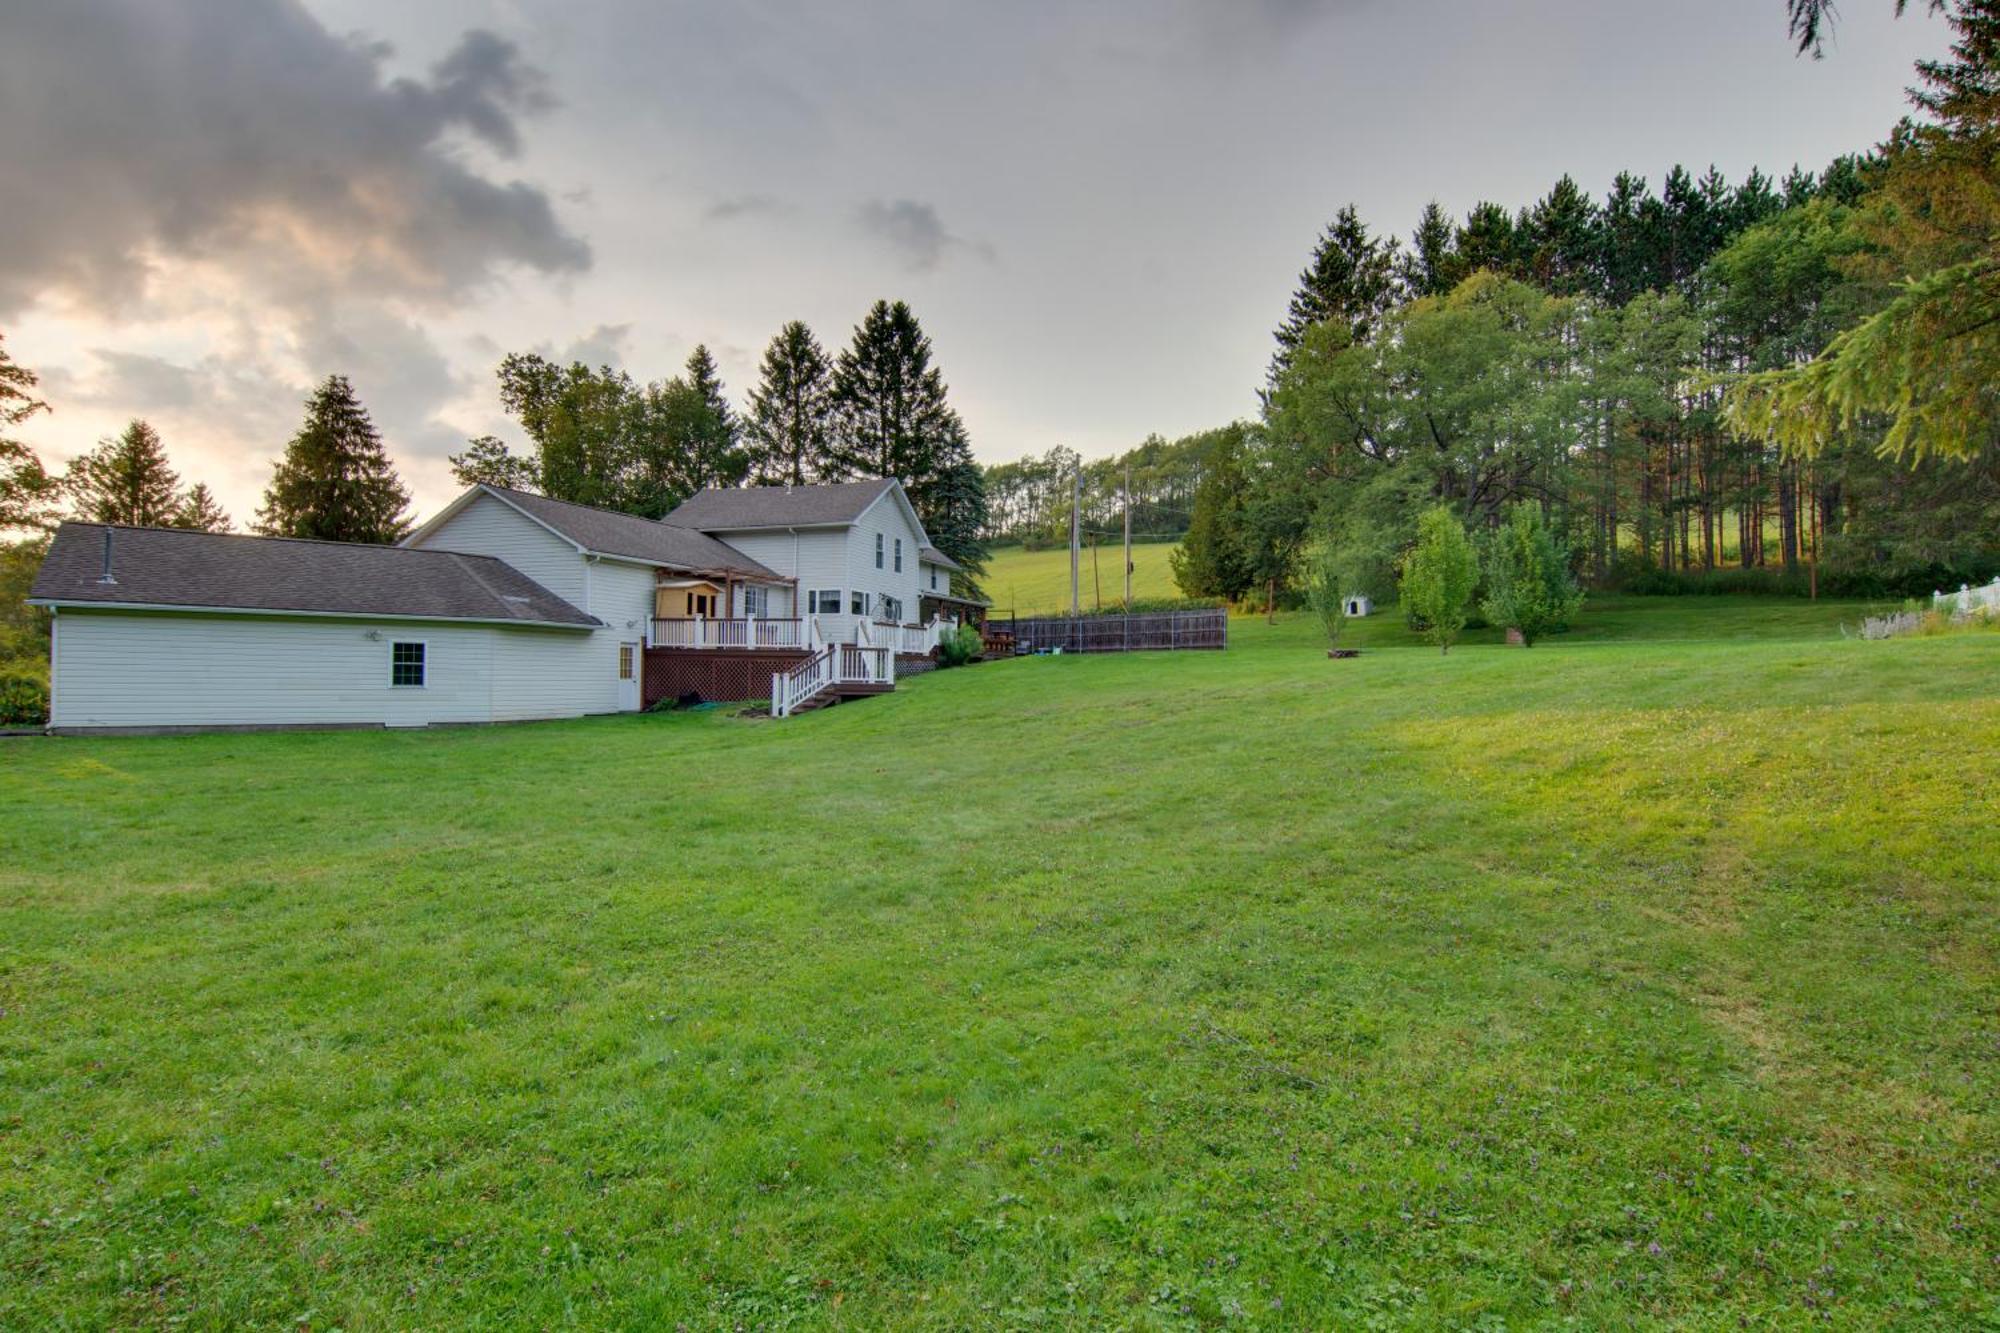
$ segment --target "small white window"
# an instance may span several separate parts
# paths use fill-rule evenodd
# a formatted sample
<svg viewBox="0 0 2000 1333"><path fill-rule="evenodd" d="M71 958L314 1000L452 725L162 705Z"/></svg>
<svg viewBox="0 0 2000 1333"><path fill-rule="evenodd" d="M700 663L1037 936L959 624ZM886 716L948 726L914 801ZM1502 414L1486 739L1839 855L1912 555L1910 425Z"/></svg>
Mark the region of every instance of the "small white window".
<svg viewBox="0 0 2000 1333"><path fill-rule="evenodd" d="M839 590L823 590L809 591L808 598L808 614L839 614L841 607L841 595Z"/></svg>
<svg viewBox="0 0 2000 1333"><path fill-rule="evenodd" d="M619 648L619 680L631 680L636 678L636 661L635 646L630 643L620 643Z"/></svg>
<svg viewBox="0 0 2000 1333"><path fill-rule="evenodd" d="M935 566L931 566L929 572L929 585L932 590L937 589L937 570Z"/></svg>
<svg viewBox="0 0 2000 1333"><path fill-rule="evenodd" d="M870 614L872 601L872 594L857 590L852 592L850 600L850 614L860 616Z"/></svg>
<svg viewBox="0 0 2000 1333"><path fill-rule="evenodd" d="M894 540L894 571L900 573L903 569L903 544L900 537Z"/></svg>
<svg viewBox="0 0 2000 1333"><path fill-rule="evenodd" d="M422 642L396 642L392 644L391 671L391 687L422 688L426 683L426 644Z"/></svg>
<svg viewBox="0 0 2000 1333"><path fill-rule="evenodd" d="M743 589L743 607L745 616L763 617L768 614L769 596L769 589L760 585L746 585Z"/></svg>
<svg viewBox="0 0 2000 1333"><path fill-rule="evenodd" d="M875 567L879 569L883 567L884 561L884 535L879 532L875 534L874 555Z"/></svg>

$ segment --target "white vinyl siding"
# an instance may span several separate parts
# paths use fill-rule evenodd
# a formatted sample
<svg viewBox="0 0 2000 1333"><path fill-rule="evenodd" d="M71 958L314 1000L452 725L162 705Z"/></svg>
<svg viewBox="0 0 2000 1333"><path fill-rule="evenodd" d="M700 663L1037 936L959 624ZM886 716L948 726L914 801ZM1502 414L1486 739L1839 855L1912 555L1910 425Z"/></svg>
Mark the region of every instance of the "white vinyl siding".
<svg viewBox="0 0 2000 1333"><path fill-rule="evenodd" d="M485 555L500 559L551 592L580 609L589 610L583 557L573 545L492 495L481 492L449 520L415 544L427 549Z"/></svg>
<svg viewBox="0 0 2000 1333"><path fill-rule="evenodd" d="M885 559L882 568L875 567L874 554L879 545L893 552L895 543L900 541L906 553L918 547L921 537L892 491L886 492L862 514L851 530L849 586L874 593L873 601L878 610L883 596L899 599L906 611L913 609L920 591L915 563L906 557L901 571L894 569L894 559Z"/></svg>
<svg viewBox="0 0 2000 1333"><path fill-rule="evenodd" d="M615 658L599 673L593 634L501 626L64 609L58 614L51 724L59 728L361 724L396 726L573 716L616 708ZM425 643L425 684L421 689L391 685L392 644L399 642Z"/></svg>

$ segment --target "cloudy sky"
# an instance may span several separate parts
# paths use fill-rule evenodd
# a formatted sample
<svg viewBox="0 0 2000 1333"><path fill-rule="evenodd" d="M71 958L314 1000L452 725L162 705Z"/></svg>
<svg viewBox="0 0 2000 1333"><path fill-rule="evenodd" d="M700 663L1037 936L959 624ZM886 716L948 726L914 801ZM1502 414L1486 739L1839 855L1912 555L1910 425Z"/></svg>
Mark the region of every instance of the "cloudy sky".
<svg viewBox="0 0 2000 1333"><path fill-rule="evenodd" d="M0 333L57 410L21 433L57 463L142 414L159 426L184 476L208 481L245 522L314 379L350 375L426 510L453 493L444 457L480 432L519 439L500 410L491 370L504 351L538 349L664 378L705 340L739 400L775 328L800 317L835 347L875 297L905 297L924 321L980 456L992 462L1066 443L1092 456L1248 414L1290 287L1320 226L1350 200L1377 227L1406 233L1422 203L1529 202L1566 170L1595 194L1622 168L1657 179L1674 163L1776 173L1876 143L1899 114L1912 60L1942 46L1933 20L1891 20L1891 0L1851 0L1824 61L1791 57L1780 0L1091 0L663 3L659 0L0 0Z"/></svg>

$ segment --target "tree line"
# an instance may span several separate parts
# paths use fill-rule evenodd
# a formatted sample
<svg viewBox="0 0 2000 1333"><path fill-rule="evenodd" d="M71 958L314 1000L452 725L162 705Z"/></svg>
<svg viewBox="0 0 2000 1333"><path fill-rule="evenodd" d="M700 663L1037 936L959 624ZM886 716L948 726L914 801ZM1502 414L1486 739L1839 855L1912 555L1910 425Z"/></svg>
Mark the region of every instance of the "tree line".
<svg viewBox="0 0 2000 1333"><path fill-rule="evenodd" d="M1478 534L1498 532L1514 505L1531 504L1590 581L1666 591L1730 584L1906 594L2000 570L2000 447L1991 388L2000 356L2000 178L2000 4L1979 0L1943 7L1955 35L1951 59L1920 64L1915 111L1879 150L1776 182L1755 171L1739 183L1675 167L1656 191L1629 172L1594 200L1564 176L1539 202L1514 210L1484 202L1457 220L1427 206L1407 242L1375 236L1353 208L1343 209L1320 237L1276 335L1259 421L1221 435L1204 462L1178 570L1187 593L1276 601L1306 580L1306 553L1338 549L1362 591L1385 594L1417 536L1418 515L1443 502Z"/></svg>
<svg viewBox="0 0 2000 1333"><path fill-rule="evenodd" d="M1122 534L1128 494L1135 540L1173 540L1186 533L1203 459L1213 450L1215 431L1169 440L1153 434L1135 448L1111 457L1085 461L1071 448L1059 445L1040 455L985 467L983 482L989 512L983 535L991 543L1019 543L1032 548L1067 541L1073 490L1081 472L1081 523L1084 530L1106 536Z"/></svg>

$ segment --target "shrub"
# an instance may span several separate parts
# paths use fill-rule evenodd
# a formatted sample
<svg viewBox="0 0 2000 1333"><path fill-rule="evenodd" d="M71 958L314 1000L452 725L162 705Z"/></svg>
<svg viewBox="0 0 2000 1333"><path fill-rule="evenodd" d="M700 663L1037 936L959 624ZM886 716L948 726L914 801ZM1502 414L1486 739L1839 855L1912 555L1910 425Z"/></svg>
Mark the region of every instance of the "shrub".
<svg viewBox="0 0 2000 1333"><path fill-rule="evenodd" d="M1346 621L1345 608L1347 578L1337 551L1328 545L1316 553L1308 565L1306 590L1311 608L1321 624L1330 648L1337 648Z"/></svg>
<svg viewBox="0 0 2000 1333"><path fill-rule="evenodd" d="M47 724L49 709L49 687L45 677L24 671L8 670L0 673L0 726L37 726Z"/></svg>
<svg viewBox="0 0 2000 1333"><path fill-rule="evenodd" d="M983 649L983 641L979 631L971 625L961 624L941 635L936 658L941 669L966 665L979 656Z"/></svg>
<svg viewBox="0 0 2000 1333"><path fill-rule="evenodd" d="M1426 636L1446 653L1466 623L1467 609L1480 576L1475 550L1458 516L1446 505L1436 505L1420 514L1417 544L1404 561L1401 597L1407 614L1422 622Z"/></svg>
<svg viewBox="0 0 2000 1333"><path fill-rule="evenodd" d="M1524 503L1512 505L1491 543L1487 569L1488 593L1482 605L1490 622L1518 632L1525 647L1530 646L1539 638L1563 628L1580 607L1584 596L1570 572L1568 553L1547 528L1538 505Z"/></svg>

